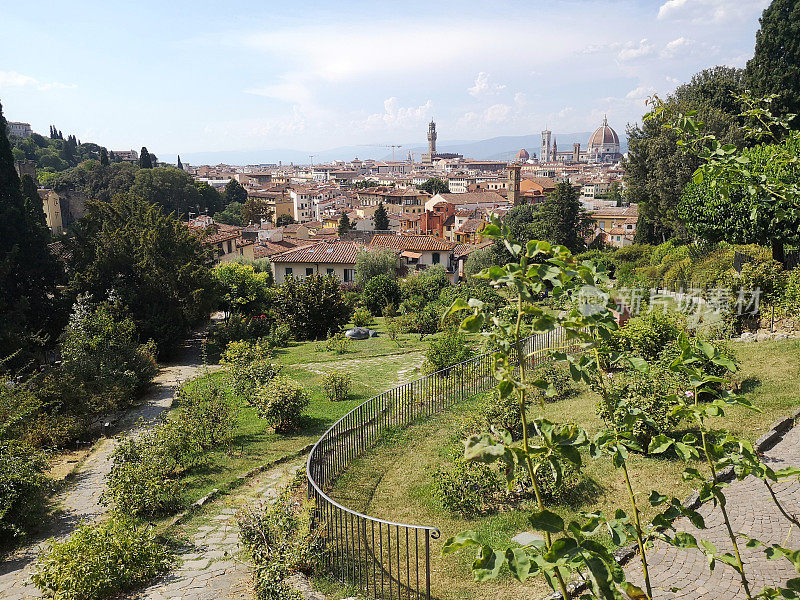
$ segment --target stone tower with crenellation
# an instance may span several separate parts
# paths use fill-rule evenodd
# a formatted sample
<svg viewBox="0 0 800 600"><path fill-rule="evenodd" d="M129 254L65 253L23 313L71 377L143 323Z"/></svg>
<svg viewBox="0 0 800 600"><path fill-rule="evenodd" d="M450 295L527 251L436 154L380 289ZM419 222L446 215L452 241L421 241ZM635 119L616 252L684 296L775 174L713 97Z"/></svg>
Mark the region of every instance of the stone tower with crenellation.
<svg viewBox="0 0 800 600"><path fill-rule="evenodd" d="M436 142L437 138L436 127L435 122L432 120L429 124L428 132L427 136L429 144L429 154L433 155L436 154Z"/></svg>

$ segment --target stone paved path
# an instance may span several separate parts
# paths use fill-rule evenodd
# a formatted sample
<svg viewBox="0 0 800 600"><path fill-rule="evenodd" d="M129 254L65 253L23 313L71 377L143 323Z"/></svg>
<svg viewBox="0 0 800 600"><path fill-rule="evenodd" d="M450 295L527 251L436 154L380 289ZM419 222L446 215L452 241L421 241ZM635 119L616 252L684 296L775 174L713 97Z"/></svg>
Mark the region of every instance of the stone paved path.
<svg viewBox="0 0 800 600"><path fill-rule="evenodd" d="M95 519L106 511L106 507L100 505L99 500L105 484L105 478L111 468L110 456L115 446L114 439L103 439L95 445L92 451L70 479L69 483L52 501L57 510L53 523L26 546L18 550L0 564L0 600L16 600L41 597L39 590L29 583L34 560L49 538L67 536L81 521ZM117 429L135 435L140 427L145 427L170 408L175 390L181 383L198 375L202 367L199 350L202 333L198 333L187 341L178 361L161 369L152 386L139 405L119 414Z"/></svg>
<svg viewBox="0 0 800 600"><path fill-rule="evenodd" d="M133 597L136 600L251 600L253 596L251 567L239 544L236 514L240 509L271 501L278 495L281 488L291 481L297 471L305 463L305 458L300 458L258 475L233 492L216 500L199 516L191 520L185 529L189 542L188 546L179 556L180 563L173 571Z"/></svg>
<svg viewBox="0 0 800 600"><path fill-rule="evenodd" d="M738 574L730 567L718 561L713 572L709 571L707 557L697 550L679 550L659 542L647 555L656 600L737 600L745 597ZM726 489L727 505L734 531L760 540L768 544L776 543L789 548L800 549L800 532L783 517L769 496L763 481L750 477L742 481L735 481ZM775 586L799 575L787 560L769 561L765 558L762 549L747 549L741 540L739 544L752 594L759 593L766 585ZM705 520L706 530L698 530L682 519L677 529L692 533L696 538L710 541L720 549L732 552L720 511L709 505L699 509ZM800 427L793 427L776 446L766 453L766 460L775 469L790 466L800 466ZM789 514L800 515L800 484L795 478L773 486L779 499ZM629 580L643 587L640 562L637 556L625 570Z"/></svg>

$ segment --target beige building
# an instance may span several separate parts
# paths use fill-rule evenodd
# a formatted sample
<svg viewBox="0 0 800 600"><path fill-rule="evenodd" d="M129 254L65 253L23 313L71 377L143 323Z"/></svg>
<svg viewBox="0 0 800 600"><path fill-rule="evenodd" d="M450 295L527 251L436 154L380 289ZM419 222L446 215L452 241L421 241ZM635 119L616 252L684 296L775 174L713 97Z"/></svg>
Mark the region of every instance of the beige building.
<svg viewBox="0 0 800 600"><path fill-rule="evenodd" d="M46 189L39 189L38 193L43 203L43 208L45 215L47 225L51 232L55 236L60 236L64 231L60 205L60 198L58 194L52 190Z"/></svg>
<svg viewBox="0 0 800 600"><path fill-rule="evenodd" d="M389 248L398 252L404 264L410 269L423 269L433 265L442 265L449 271L455 243L449 242L431 235L401 235L381 234L374 236L370 244L371 248Z"/></svg>
<svg viewBox="0 0 800 600"><path fill-rule="evenodd" d="M288 277L303 278L315 275L328 275L336 277L341 283L348 283L354 281L356 260L363 247L354 242L337 241L314 243L303 245L283 253L271 255L270 259L275 282L278 286Z"/></svg>

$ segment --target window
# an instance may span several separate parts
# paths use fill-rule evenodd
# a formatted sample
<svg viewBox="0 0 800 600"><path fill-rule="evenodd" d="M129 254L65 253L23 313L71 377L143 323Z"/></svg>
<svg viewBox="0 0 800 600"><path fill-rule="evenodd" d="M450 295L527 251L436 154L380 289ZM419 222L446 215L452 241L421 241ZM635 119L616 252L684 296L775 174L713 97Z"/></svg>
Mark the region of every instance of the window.
<svg viewBox="0 0 800 600"><path fill-rule="evenodd" d="M307 267L305 271L306 277L312 276L314 272L314 269L310 267L308 269Z"/></svg>
<svg viewBox="0 0 800 600"><path fill-rule="evenodd" d="M326 270L326 274L329 275L334 275L334 269L332 268L327 268Z"/></svg>
<svg viewBox="0 0 800 600"><path fill-rule="evenodd" d="M285 270L285 276L287 277L292 276L293 272L293 271L292 267L286 267Z"/></svg>
<svg viewBox="0 0 800 600"><path fill-rule="evenodd" d="M440 254L438 253L432 253L432 263L435 264L439 264L440 262Z"/></svg>
<svg viewBox="0 0 800 600"><path fill-rule="evenodd" d="M354 274L355 270L353 269L349 269L345 268L344 271L344 283L351 282L354 280Z"/></svg>

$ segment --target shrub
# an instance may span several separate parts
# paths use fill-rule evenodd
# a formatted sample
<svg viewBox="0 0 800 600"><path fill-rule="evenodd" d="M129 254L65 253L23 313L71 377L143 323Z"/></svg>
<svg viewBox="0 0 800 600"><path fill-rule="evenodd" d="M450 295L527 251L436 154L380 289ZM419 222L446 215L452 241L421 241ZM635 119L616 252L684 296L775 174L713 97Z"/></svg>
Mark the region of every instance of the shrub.
<svg viewBox="0 0 800 600"><path fill-rule="evenodd" d="M531 376L537 378L541 378L549 384L553 386L554 392L553 396L547 396L544 390L540 392L541 398L547 401L556 401L565 399L571 396L575 391L572 378L567 369L562 365L555 364L551 362L547 362L534 370Z"/></svg>
<svg viewBox="0 0 800 600"><path fill-rule="evenodd" d="M222 362L229 365L227 380L234 394L252 405L254 395L257 389L269 382L281 370L268 360L272 354L265 343L230 342L222 357Z"/></svg>
<svg viewBox="0 0 800 600"><path fill-rule="evenodd" d="M362 300L366 308L374 315L383 315L387 306L391 304L396 307L400 304L401 298L400 286L395 278L384 274L372 278L365 284L362 296Z"/></svg>
<svg viewBox="0 0 800 600"><path fill-rule="evenodd" d="M180 486L175 476L176 458L164 442L166 434L156 427L135 437L122 439L112 453L112 467L107 477L107 485L101 497L101 504L112 506L117 514L133 517L142 516L149 517L166 513L176 506ZM190 438L181 443L192 442ZM187 427L182 430L190 431Z"/></svg>
<svg viewBox="0 0 800 600"><path fill-rule="evenodd" d="M616 344L619 350L631 352L637 356L649 361L657 360L661 353L669 343L676 340L681 332L685 332L685 318L678 314L660 310L653 310L638 317L633 318L623 327L615 331L612 344Z"/></svg>
<svg viewBox="0 0 800 600"><path fill-rule="evenodd" d="M416 296L420 296L427 302L432 302L439 298L440 292L451 284L443 265L436 265L411 275L404 279L401 286L402 296L404 299Z"/></svg>
<svg viewBox="0 0 800 600"><path fill-rule="evenodd" d="M487 425L498 427L511 433L514 439L520 439L522 430L521 417L519 403L515 395L510 395L502 399L496 390L490 397L484 408L484 417ZM526 405L530 405L529 399Z"/></svg>
<svg viewBox="0 0 800 600"><path fill-rule="evenodd" d="M436 339L432 339L429 343L425 353L426 360L423 369L425 373L432 373L441 370L459 363L471 358L474 354L474 350L471 345L467 343L466 336L461 332L457 330L448 330L440 337Z"/></svg>
<svg viewBox="0 0 800 600"><path fill-rule="evenodd" d="M203 380L199 380L181 388L178 393L179 418L184 427L191 431L203 449L207 450L229 441L236 427L237 415L238 411L229 398L224 388L211 379L207 378Z"/></svg>
<svg viewBox="0 0 800 600"><path fill-rule="evenodd" d="M40 524L46 503L46 494L49 488L49 483L43 472L47 464L45 456L27 445L14 442L0 441L0 538L8 541L32 531Z"/></svg>
<svg viewBox="0 0 800 600"><path fill-rule="evenodd" d="M352 310L344 300L342 291L336 278L331 276L312 275L303 279L290 277L286 279L279 289L276 304L279 318L290 325L296 340L323 340L331 334L339 333L349 321Z"/></svg>
<svg viewBox="0 0 800 600"><path fill-rule="evenodd" d="M372 279L381 275L385 275L394 278L396 275L396 269L398 261L397 253L387 248L365 250L359 254L356 260L355 272L355 280L359 285L364 286Z"/></svg>
<svg viewBox="0 0 800 600"><path fill-rule="evenodd" d="M214 268L213 273L219 285L222 309L228 313L240 313L246 315L260 314L268 312L273 302L272 277L271 271L256 272L254 266L235 262L225 262Z"/></svg>
<svg viewBox="0 0 800 600"><path fill-rule="evenodd" d="M352 322L354 326L359 327L368 327L373 324L373 316L370 311L365 308L357 308L354 312L352 318Z"/></svg>
<svg viewBox="0 0 800 600"><path fill-rule="evenodd" d="M313 505L309 501L298 498L293 489L287 489L276 500L263 507L243 511L238 518L240 540L251 556L255 567L256 594L259 600L302 600L303 596L283 583L284 579L293 572L312 574L316 555L320 549L320 536L313 524Z"/></svg>
<svg viewBox="0 0 800 600"><path fill-rule="evenodd" d="M277 433L289 433L298 429L300 424L302 412L307 406L309 402L308 394L299 383L283 375L278 375L259 391L256 397L256 404L259 409L259 413Z"/></svg>
<svg viewBox="0 0 800 600"><path fill-rule="evenodd" d="M334 371L324 375L322 381L326 396L331 401L343 401L347 399L353 379L349 373L338 373Z"/></svg>
<svg viewBox="0 0 800 600"><path fill-rule="evenodd" d="M325 345L325 351L333 352L338 355L342 355L348 353L350 349L351 341L348 337L341 333L337 333L326 340Z"/></svg>
<svg viewBox="0 0 800 600"><path fill-rule="evenodd" d="M488 512L496 505L496 497L501 493L503 486L497 474L490 466L483 463L465 461L461 458L457 458L447 468L439 468L433 473L434 497L447 511L466 517L470 517Z"/></svg>
<svg viewBox="0 0 800 600"><path fill-rule="evenodd" d="M290 325L286 323L275 324L266 337L266 339L270 346L274 348L286 348L293 339L292 331Z"/></svg>
<svg viewBox="0 0 800 600"><path fill-rule="evenodd" d="M93 307L85 297L77 301L61 340L60 348L64 372L87 384L90 390L108 396L110 410L118 408L120 399L127 403L152 380L156 373L155 348L153 344L140 345L137 340L136 326L130 318L118 316L122 309L107 301Z"/></svg>
<svg viewBox="0 0 800 600"><path fill-rule="evenodd" d="M232 341L249 341L267 338L275 326L274 322L268 315L259 315L252 317L247 317L234 313L224 322L215 324L210 328L208 341L209 351L215 356L223 352Z"/></svg>
<svg viewBox="0 0 800 600"><path fill-rule="evenodd" d="M38 560L32 580L40 590L61 600L101 600L138 587L168 569L172 562L170 551L156 536L150 526L137 524L131 519L112 519L104 522L82 525L64 541L50 540L47 548Z"/></svg>

